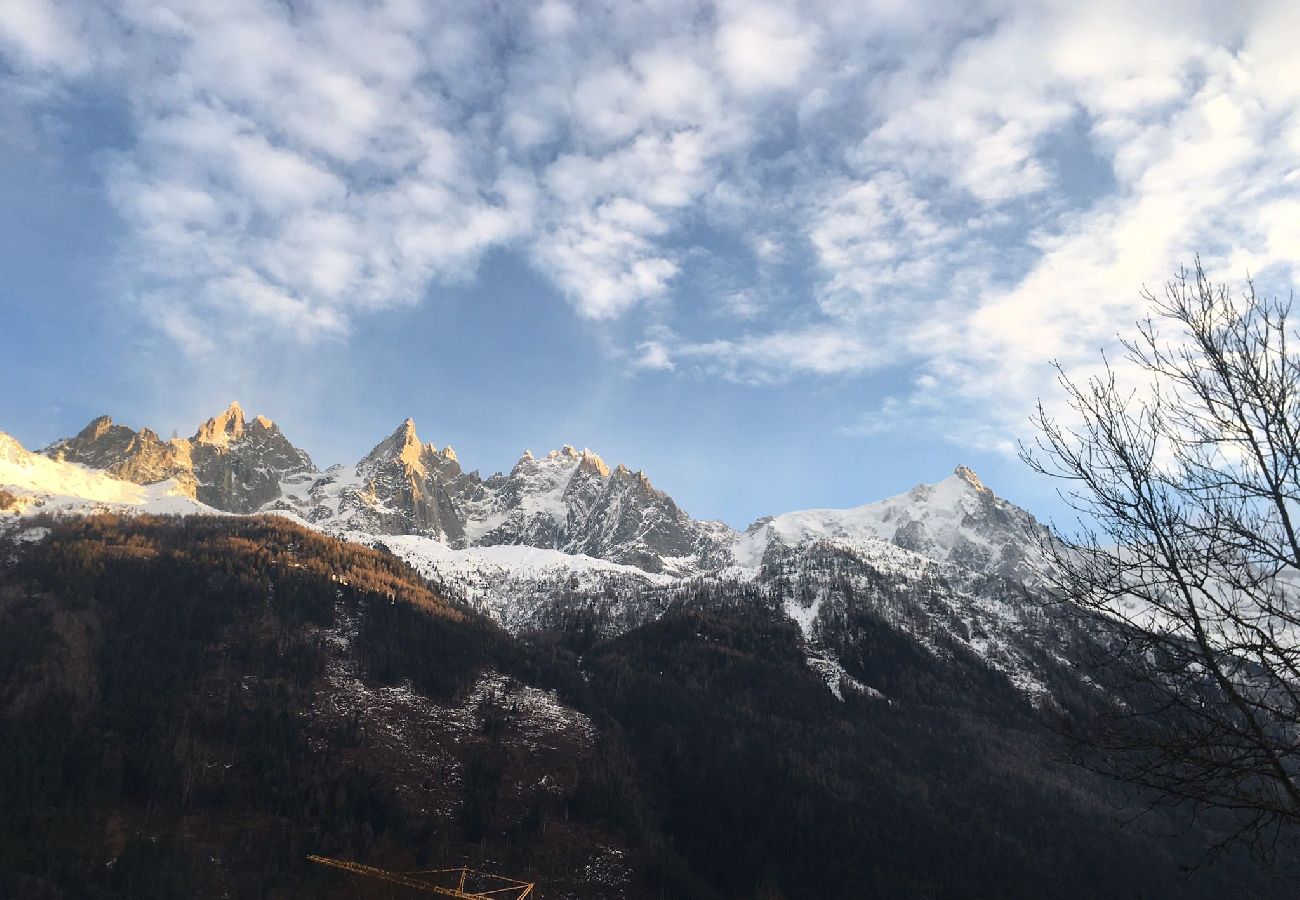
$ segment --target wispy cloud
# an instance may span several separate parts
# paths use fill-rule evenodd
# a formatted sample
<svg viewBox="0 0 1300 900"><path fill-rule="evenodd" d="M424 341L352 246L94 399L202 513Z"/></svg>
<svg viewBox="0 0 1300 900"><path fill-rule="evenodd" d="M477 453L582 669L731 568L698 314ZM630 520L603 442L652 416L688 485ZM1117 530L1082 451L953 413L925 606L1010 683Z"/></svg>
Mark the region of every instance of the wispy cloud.
<svg viewBox="0 0 1300 900"><path fill-rule="evenodd" d="M863 372L878 368L890 361L890 357L862 336L829 328L814 327L803 329L685 344L676 348L676 357L693 362L699 371L740 382L757 384L770 383L801 375L839 375Z"/></svg>
<svg viewBox="0 0 1300 900"><path fill-rule="evenodd" d="M1300 248L1300 63L1290 43L1300 26L1295 4L988 3L716 3L670 0L634 5L548 1L529 8L383 0L357 5L126 1L111 16L43 0L10 0L0 21L7 85L53 116L63 95L90 84L121 96L130 136L105 168L106 187L127 228L122 268L125 291L167 335L200 356L267 330L297 342L346 337L358 316L417 302L433 283L471 280L488 251L506 248L550 280L578 316L599 323L637 323L618 332L634 368L767 384L798 378L853 378L894 366L922 374L859 429L942 419L950 431L993 446L1020 427L1033 395L1047 391L1046 359L1081 368L1141 311L1138 292L1199 251L1220 275L1273 274L1285 290ZM723 284L692 278L695 252L743 256Z"/></svg>

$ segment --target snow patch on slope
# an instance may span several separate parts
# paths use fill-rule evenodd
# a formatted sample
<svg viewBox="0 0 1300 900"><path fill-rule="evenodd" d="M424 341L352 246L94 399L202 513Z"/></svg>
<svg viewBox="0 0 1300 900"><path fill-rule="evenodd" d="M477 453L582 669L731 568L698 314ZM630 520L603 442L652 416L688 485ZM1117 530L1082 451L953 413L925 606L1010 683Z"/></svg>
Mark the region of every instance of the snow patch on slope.
<svg viewBox="0 0 1300 900"><path fill-rule="evenodd" d="M0 487L15 495L16 502L11 512L23 513L34 511L53 512L136 511L163 514L178 514L198 512L217 514L216 510L192 500L174 479L150 485L138 485L74 463L54 460L25 450L17 440L0 431Z"/></svg>
<svg viewBox="0 0 1300 900"><path fill-rule="evenodd" d="M520 607L527 595L543 590L563 588L586 592L598 590L612 583L647 585L668 585L675 580L671 576L650 574L641 569L592 557L523 545L494 545L458 549L433 538L416 535L392 535L376 536L359 532L344 532L340 538L360 543L381 544L409 564L426 579L440 583L458 598L502 623L509 625L520 620L529 611Z"/></svg>
<svg viewBox="0 0 1300 900"><path fill-rule="evenodd" d="M850 675L832 654L818 646L814 638L814 624L825 596L823 592L819 592L806 607L793 597L786 597L782 605L783 611L800 629L804 637L805 659L808 666L821 677L837 700L844 701L844 687L877 699L884 699L884 695Z"/></svg>

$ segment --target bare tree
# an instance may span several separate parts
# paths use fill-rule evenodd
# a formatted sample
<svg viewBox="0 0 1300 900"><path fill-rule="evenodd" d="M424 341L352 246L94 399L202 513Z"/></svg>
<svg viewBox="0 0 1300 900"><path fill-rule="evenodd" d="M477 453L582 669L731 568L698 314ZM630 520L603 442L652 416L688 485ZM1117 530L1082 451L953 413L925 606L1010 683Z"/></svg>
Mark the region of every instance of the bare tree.
<svg viewBox="0 0 1300 900"><path fill-rule="evenodd" d="M1154 311L1126 344L1123 379L1107 360L1103 374L1078 384L1057 367L1073 415L1053 418L1040 403L1034 420L1040 435L1021 455L1036 470L1068 481L1061 494L1081 515L1081 533L1055 546L1052 582L1063 603L1105 635L1108 658L1095 674L1121 698L1108 714L1092 717L1085 730L1093 765L1172 801L1241 812L1239 837L1272 837L1300 822L1300 459L1300 365L1289 320L1290 302L1261 298L1250 281L1241 296L1209 281L1198 259L1194 273L1181 272L1160 297L1144 293Z"/></svg>

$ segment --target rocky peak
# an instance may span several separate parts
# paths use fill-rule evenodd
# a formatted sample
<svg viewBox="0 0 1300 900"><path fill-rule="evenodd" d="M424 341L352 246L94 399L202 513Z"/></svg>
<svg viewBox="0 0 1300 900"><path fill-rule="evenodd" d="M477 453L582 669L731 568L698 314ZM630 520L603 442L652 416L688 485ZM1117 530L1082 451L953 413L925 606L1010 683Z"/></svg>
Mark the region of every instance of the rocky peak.
<svg viewBox="0 0 1300 900"><path fill-rule="evenodd" d="M57 441L42 450L42 454L60 462L71 462L91 468L105 470L119 478L141 484L153 483L174 477L191 489L193 484L187 480L188 468L177 460L177 449L160 441L155 433L145 428L138 432L126 426L115 424L109 416L99 416L93 420L74 437Z"/></svg>
<svg viewBox="0 0 1300 900"><path fill-rule="evenodd" d="M599 455L586 448L579 450L572 445L566 444L558 450L551 450L544 457L542 461L553 464L563 463L566 467L577 462L576 471L585 472L594 472L602 478L608 478L612 472ZM515 468L526 462L537 462L531 451L525 451Z"/></svg>
<svg viewBox="0 0 1300 900"><path fill-rule="evenodd" d="M587 468L594 471L603 478L608 478L611 474L610 469L600 456L592 452L588 449L584 448L578 456L580 468Z"/></svg>
<svg viewBox="0 0 1300 900"><path fill-rule="evenodd" d="M193 439L195 443L219 447L225 447L243 437L245 430L245 417L242 409L237 402L232 402L225 411L214 417L209 419L200 426ZM265 420L269 426L269 420Z"/></svg>
<svg viewBox="0 0 1300 900"><path fill-rule="evenodd" d="M102 415L92 420L77 436L76 440L84 440L91 441L100 439L113 428L114 424L112 418L107 415Z"/></svg>
<svg viewBox="0 0 1300 900"><path fill-rule="evenodd" d="M980 479L975 472L966 466L962 465L958 465L954 470L954 476L965 482L978 491L982 493L992 493L989 489L983 485Z"/></svg>
<svg viewBox="0 0 1300 900"><path fill-rule="evenodd" d="M430 444L427 448L420 440L414 420L408 417L386 438L374 447L358 465L358 472L370 472L385 464L395 462L401 465L409 472L422 476L426 474L425 452L437 452Z"/></svg>
<svg viewBox="0 0 1300 900"><path fill-rule="evenodd" d="M454 450L449 446L440 451L435 444L421 442L413 419L407 418L386 438L374 447L354 468L359 485L343 487L337 501L339 513L355 528L389 534L423 534L455 542L463 539L464 523L460 506L479 486L478 478L463 475Z"/></svg>

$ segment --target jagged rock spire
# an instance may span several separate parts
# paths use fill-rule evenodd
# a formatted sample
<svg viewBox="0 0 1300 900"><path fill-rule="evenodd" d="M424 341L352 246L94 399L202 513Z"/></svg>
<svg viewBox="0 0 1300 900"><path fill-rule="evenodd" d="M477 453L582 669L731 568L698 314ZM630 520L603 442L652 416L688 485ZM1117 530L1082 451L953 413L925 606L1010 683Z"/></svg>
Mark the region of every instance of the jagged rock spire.
<svg viewBox="0 0 1300 900"><path fill-rule="evenodd" d="M958 465L954 470L954 475L969 484L978 491L983 492L989 492L989 489L983 485L977 474L971 469L964 465Z"/></svg>
<svg viewBox="0 0 1300 900"><path fill-rule="evenodd" d="M237 402L232 401L225 411L203 423L194 436L194 441L201 444L224 446L244 436L245 424L244 412Z"/></svg>
<svg viewBox="0 0 1300 900"><path fill-rule="evenodd" d="M424 457L427 448L420 441L414 420L408 417L386 438L374 447L358 465L358 470L369 470L390 461L397 461L416 473L423 475L426 467Z"/></svg>

